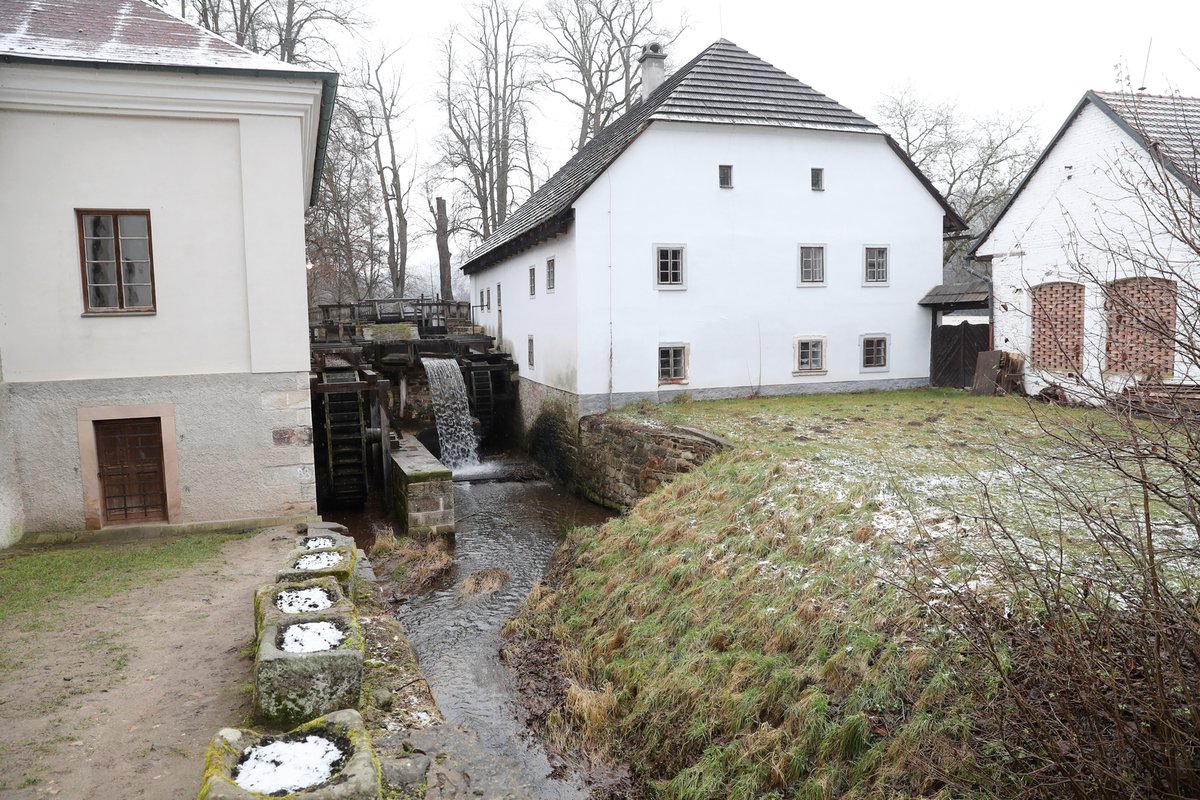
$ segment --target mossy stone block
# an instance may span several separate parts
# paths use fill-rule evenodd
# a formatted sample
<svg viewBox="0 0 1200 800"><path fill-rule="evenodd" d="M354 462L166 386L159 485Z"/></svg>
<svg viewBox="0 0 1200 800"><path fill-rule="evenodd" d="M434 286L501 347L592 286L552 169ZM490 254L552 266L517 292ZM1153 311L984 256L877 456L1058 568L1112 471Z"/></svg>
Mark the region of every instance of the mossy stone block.
<svg viewBox="0 0 1200 800"><path fill-rule="evenodd" d="M276 582L300 582L319 577L332 577L337 581L346 597L353 597L354 574L356 563L356 549L352 547L336 547L308 550L298 548L290 552L286 558L283 569L276 575ZM305 556L318 556L327 553L341 554L341 558L331 566L314 569L306 569L300 566Z"/></svg>
<svg viewBox="0 0 1200 800"><path fill-rule="evenodd" d="M300 738L313 734L323 734L348 743L349 755L342 767L324 783L285 795L290 800L377 800L381 793L380 767L361 717L356 710L340 710L311 721L281 736L264 736L252 730L224 729L217 733L206 752L204 775L198 800L261 800L265 795L248 791L238 786L234 777L239 763L248 749L282 739Z"/></svg>
<svg viewBox="0 0 1200 800"><path fill-rule="evenodd" d="M255 639L260 638L263 628L287 622L310 621L330 617L353 615L355 611L353 603L344 595L340 586L335 578L328 576L304 581L267 584L257 588L254 597L255 619ZM329 608L309 611L289 612L281 610L276 604L277 597L286 590L304 590L307 589L323 589L331 601Z"/></svg>
<svg viewBox="0 0 1200 800"><path fill-rule="evenodd" d="M286 652L280 647L286 628L299 623L289 622L264 627L259 638L254 677L254 710L257 717L277 724L297 724L337 709L356 708L360 699L364 654L364 641L356 618L352 614L324 619L335 624L346 634L338 646L327 650L301 653Z"/></svg>

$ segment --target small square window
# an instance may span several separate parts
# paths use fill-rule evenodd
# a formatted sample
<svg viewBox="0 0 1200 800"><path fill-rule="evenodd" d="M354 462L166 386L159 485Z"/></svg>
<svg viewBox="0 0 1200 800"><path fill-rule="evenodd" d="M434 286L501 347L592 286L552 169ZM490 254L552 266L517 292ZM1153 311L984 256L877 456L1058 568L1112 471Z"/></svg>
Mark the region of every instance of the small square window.
<svg viewBox="0 0 1200 800"><path fill-rule="evenodd" d="M536 294L536 267L529 267L529 293L530 297L534 297Z"/></svg>
<svg viewBox="0 0 1200 800"><path fill-rule="evenodd" d="M527 358L528 366L532 368L534 365L534 337L530 335L528 336L527 351Z"/></svg>
<svg viewBox="0 0 1200 800"><path fill-rule="evenodd" d="M659 347L659 383L676 383L686 380L687 372L686 345L668 345Z"/></svg>
<svg viewBox="0 0 1200 800"><path fill-rule="evenodd" d="M864 283L888 283L888 247L865 247Z"/></svg>
<svg viewBox="0 0 1200 800"><path fill-rule="evenodd" d="M826 365L825 340L821 338L797 339L795 348L796 362L795 371L808 373L826 372Z"/></svg>
<svg viewBox="0 0 1200 800"><path fill-rule="evenodd" d="M555 258L548 258L546 262L546 289L548 293L553 291L555 288Z"/></svg>
<svg viewBox="0 0 1200 800"><path fill-rule="evenodd" d="M800 245L800 275L799 279L801 284L825 284L825 247L818 245Z"/></svg>
<svg viewBox="0 0 1200 800"><path fill-rule="evenodd" d="M154 312L156 305L149 211L121 211L77 210L85 313Z"/></svg>
<svg viewBox="0 0 1200 800"><path fill-rule="evenodd" d="M814 191L824 191L824 172L823 168L811 168L810 173L811 189Z"/></svg>
<svg viewBox="0 0 1200 800"><path fill-rule="evenodd" d="M656 247L656 267L657 285L662 286L682 287L684 283L684 248L678 246Z"/></svg>
<svg viewBox="0 0 1200 800"><path fill-rule="evenodd" d="M732 188L733 186L732 172L733 168L732 165L719 165L719 188Z"/></svg>
<svg viewBox="0 0 1200 800"><path fill-rule="evenodd" d="M861 341L862 359L862 369L867 370L882 370L888 368L888 338L884 336L864 336Z"/></svg>

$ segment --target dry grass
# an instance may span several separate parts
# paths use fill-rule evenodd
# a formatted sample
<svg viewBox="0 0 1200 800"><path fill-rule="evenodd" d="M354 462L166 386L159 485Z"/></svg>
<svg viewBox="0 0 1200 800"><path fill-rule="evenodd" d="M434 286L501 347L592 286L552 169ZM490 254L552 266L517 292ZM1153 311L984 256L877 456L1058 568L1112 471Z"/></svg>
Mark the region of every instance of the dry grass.
<svg viewBox="0 0 1200 800"><path fill-rule="evenodd" d="M494 593L500 589L509 579L509 574L506 570L499 568L485 568L467 576L457 590L457 598L464 599Z"/></svg>
<svg viewBox="0 0 1200 800"><path fill-rule="evenodd" d="M956 669L974 656L898 583L911 580L916 566L938 562L960 587L979 581L982 566L971 522L983 487L1003 499L1006 476L992 455L996 440L1041 446L1041 434L1020 401L933 390L677 404L631 409L625 414L647 421L707 428L740 445L665 487L601 529L571 533L564 550L575 568L561 586L538 588L510 630L518 635L551 636L563 646L562 668L573 682L563 714L547 716L548 736L627 761L655 796L665 798L905 798L946 796L948 778L970 783L971 773L1002 768L976 736L973 702L987 673ZM1034 506L1030 536L1052 519L1053 509Z"/></svg>

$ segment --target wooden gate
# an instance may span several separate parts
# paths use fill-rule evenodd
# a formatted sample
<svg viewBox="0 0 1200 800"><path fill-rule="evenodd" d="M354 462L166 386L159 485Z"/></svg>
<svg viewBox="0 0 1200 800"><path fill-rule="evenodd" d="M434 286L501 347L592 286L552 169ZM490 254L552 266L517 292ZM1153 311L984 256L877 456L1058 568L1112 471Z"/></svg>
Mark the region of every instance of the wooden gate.
<svg viewBox="0 0 1200 800"><path fill-rule="evenodd" d="M98 421L94 423L105 524L113 524L138 521L162 521L167 519L161 424L159 417Z"/></svg>
<svg viewBox="0 0 1200 800"><path fill-rule="evenodd" d="M935 386L962 388L971 387L978 354L990 348L990 325L976 325L964 323L955 325L940 325L934 329L931 353L931 383Z"/></svg>

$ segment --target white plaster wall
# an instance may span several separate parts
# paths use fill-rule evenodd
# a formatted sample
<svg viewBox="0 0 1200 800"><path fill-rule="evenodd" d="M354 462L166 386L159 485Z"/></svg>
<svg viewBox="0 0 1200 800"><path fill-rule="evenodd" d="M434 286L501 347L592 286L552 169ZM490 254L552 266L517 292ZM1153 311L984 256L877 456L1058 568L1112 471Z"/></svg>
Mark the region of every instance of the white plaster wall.
<svg viewBox="0 0 1200 800"><path fill-rule="evenodd" d="M11 414L9 407L8 385L0 378L0 548L8 547L19 539L24 529L24 515L17 474Z"/></svg>
<svg viewBox="0 0 1200 800"><path fill-rule="evenodd" d="M275 445L274 429L311 426L308 377L306 373L228 374L158 377L136 382L121 379L11 384L7 415L11 420L25 516L24 529L31 531L81 530L84 526L84 505L76 415L77 408L164 403L174 405L182 515L172 524L302 515L316 512L312 445Z"/></svg>
<svg viewBox="0 0 1200 800"><path fill-rule="evenodd" d="M497 336L497 345L513 355L522 377L544 385L570 392L577 392L577 298L580 282L576 266L575 233L571 230L471 277L471 302L478 305L480 290L491 290L491 309L476 309L476 318L488 334ZM555 258L555 288L553 292L546 291L546 259ZM534 296L529 296L529 267L536 267L537 290ZM534 336L535 352L534 367L529 367L527 357L529 335ZM497 305L497 283L502 287L503 308Z"/></svg>
<svg viewBox="0 0 1200 800"><path fill-rule="evenodd" d="M614 320L613 393L642 393L658 391L657 348L660 342L686 342L691 347L688 390L729 387L772 387L927 380L929 372L930 316L916 301L941 279L942 209L879 136L749 127L655 122L577 202L575 225L579 275L579 391L586 395L609 391L607 327ZM665 292L655 288L653 244L686 244L686 290ZM793 376L793 341L796 336L826 336L828 371L824 376ZM798 287L798 246L802 243L826 246L826 286ZM859 336L879 333L891 335L890 367L885 373L860 371ZM864 246L885 244L889 249L889 285L863 286ZM718 188L719 164L733 164L734 189ZM811 167L825 169L825 191L810 190Z"/></svg>
<svg viewBox="0 0 1200 800"><path fill-rule="evenodd" d="M303 118L297 114L255 113L246 105L211 111L212 101L196 101L194 117L178 111L106 114L73 106L54 111L52 101L30 108L7 98L10 87L0 81L0 214L6 221L5 247L0 254L0 348L5 352L7 379L12 382L245 372L271 372L307 370L306 299L303 219L305 199ZM151 210L157 307L156 315L84 317L75 208L142 208ZM178 91L178 75L162 92ZM94 101L100 109L109 100L99 94ZM44 89L36 97L56 96Z"/></svg>
<svg viewBox="0 0 1200 800"><path fill-rule="evenodd" d="M1096 107L1088 103L1071 124L977 252L978 256L992 256L995 347L1027 355L1026 389L1035 392L1052 382L1073 389L1075 382L1068 373L1038 371L1029 365L1031 342L1031 287L1060 280L1085 284L1085 333L1084 372L1088 382L1119 389L1128 377L1104 373L1105 320L1102 282L1148 273L1107 253L1101 239L1150 243L1185 272L1200 270L1200 265L1186 266L1188 253L1179 249L1161 230L1149 231L1140 223L1145 213L1125 182L1152 168L1145 152L1120 127ZM1177 355L1174 379L1184 381L1200 380L1198 367Z"/></svg>

